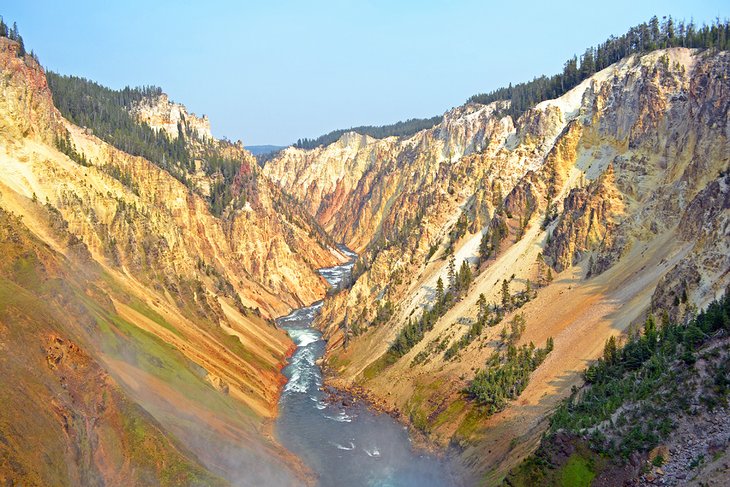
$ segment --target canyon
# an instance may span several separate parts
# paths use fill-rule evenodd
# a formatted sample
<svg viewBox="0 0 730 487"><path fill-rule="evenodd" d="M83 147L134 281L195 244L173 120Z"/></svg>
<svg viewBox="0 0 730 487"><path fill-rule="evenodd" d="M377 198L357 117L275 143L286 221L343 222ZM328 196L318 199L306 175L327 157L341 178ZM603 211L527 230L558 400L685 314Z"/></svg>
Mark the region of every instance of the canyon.
<svg viewBox="0 0 730 487"><path fill-rule="evenodd" d="M406 139L390 138L379 140L349 132L332 145L311 150L287 148L265 165L264 172L302 202L332 236L362 253L364 269L350 290L327 301L317 322L329 340L326 361L329 384L357 391L426 434L429 443L457 449L459 461L491 485L536 447L550 411L582 381L580 371L602 353L605 340L641 322L651 310L666 310L673 319L685 319L691 311L686 301L700 308L722 295L729 281L728 194L728 54L675 48L625 59L587 79L558 99L541 102L516 120L502 114L504 101L488 105L468 104L446 113L441 124ZM526 324L517 344L542 344L554 337L554 348L518 399L494 416L481 415L463 393L478 367L499 347L501 326L490 328L448 360L442 351L459 340L478 319L480 295L490 303L499 303L503 281L516 293L540 286L535 298L503 317L506 323L518 314ZM465 260L479 271L471 287L406 354L396 360L387 355L401 328L433 304L439 278L449 283L449 255L453 255L457 270ZM500 236L489 259L481 259L479 251L483 233ZM550 284L539 273L546 262L555 274ZM460 217L466 216L467 227L457 234Z"/></svg>
<svg viewBox="0 0 730 487"><path fill-rule="evenodd" d="M3 224L3 404L2 421L4 478L29 484L125 483L124 479L172 485L217 482L256 486L268 478L298 486L307 469L272 439L271 425L284 379L281 370L294 346L271 319L322 297L327 286L315 269L343 262L348 258L321 239L302 213L290 208L275 186L261 177L255 159L238 146L219 146L217 150L234 152L242 167L237 190L246 195L246 205L225 218L215 217L200 194L147 160L124 153L64 119L54 105L42 68L30 57L17 56L18 44L5 38L0 39L0 68L3 74L0 102L0 188ZM58 150L53 141L65 136L89 163L81 165ZM164 131L168 117L157 114L144 118ZM163 101L154 107L181 112Z"/></svg>
<svg viewBox="0 0 730 487"><path fill-rule="evenodd" d="M0 402L0 482L15 485L336 485L337 479L320 473L327 458L358 453L389 476L391 467L370 444L376 430L394 443L392 463L406 485L419 485L426 477L443 484L498 485L538 449L553 412L585 383L584 369L605 354L608 339L641 335L641 326L654 315L685 325L726 291L730 282L730 56L727 50L675 47L631 55L591 75L558 97L544 100L513 117L509 100L463 104L445 113L440 123L411 135L380 138L348 131L335 142L310 149L287 147L259 161L241 144L213 138L208 117L195 115L160 91L138 92L121 106L135 127L190 159L186 165L162 155L141 156L95 127L73 123L73 100L59 103L59 86L84 87L89 81L46 73L34 56L21 52L17 41L0 36ZM488 412L468 391L484 366L517 350L543 354L528 372L529 380L505 405ZM319 440L338 403L337 424L360 415L353 438ZM312 409L311 424L301 424L302 404ZM322 388L343 396L328 404Z"/></svg>

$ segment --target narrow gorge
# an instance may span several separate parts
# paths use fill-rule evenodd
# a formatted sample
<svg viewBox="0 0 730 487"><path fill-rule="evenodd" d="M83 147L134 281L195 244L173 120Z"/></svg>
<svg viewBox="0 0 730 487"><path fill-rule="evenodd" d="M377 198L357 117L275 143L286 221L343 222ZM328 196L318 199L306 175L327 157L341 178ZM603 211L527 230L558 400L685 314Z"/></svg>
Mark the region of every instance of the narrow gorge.
<svg viewBox="0 0 730 487"><path fill-rule="evenodd" d="M725 20L702 26L656 17L565 62L562 72L477 95L436 117L335 131L288 146L254 146L214 136L215 118L197 115L156 86L110 88L92 80L45 69L18 31L0 21L0 484L11 486L447 486L533 486L724 485L728 481L730 361L730 24Z"/></svg>

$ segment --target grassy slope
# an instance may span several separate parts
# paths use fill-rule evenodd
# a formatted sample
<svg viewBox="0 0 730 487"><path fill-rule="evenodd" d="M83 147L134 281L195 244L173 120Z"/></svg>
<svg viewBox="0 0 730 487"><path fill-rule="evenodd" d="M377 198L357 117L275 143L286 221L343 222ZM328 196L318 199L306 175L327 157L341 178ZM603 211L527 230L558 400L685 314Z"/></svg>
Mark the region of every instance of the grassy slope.
<svg viewBox="0 0 730 487"><path fill-rule="evenodd" d="M111 485L129 482L139 485L222 485L226 483L202 466L198 459L165 432L158 422L129 398L93 357L86 352L82 337L95 326L94 314L75 297L83 289L69 274L69 262L32 238L19 220L0 209L0 251L4 256L0 269L0 359L2 370L0 392L0 480L20 481L25 485L61 485L98 484L104 479ZM102 311L110 318L109 309Z"/></svg>

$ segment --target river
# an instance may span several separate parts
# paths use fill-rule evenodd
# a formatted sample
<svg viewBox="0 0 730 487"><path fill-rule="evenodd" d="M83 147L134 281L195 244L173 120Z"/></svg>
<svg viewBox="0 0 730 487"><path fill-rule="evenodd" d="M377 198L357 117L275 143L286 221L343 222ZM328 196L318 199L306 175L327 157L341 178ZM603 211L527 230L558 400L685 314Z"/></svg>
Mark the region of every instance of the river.
<svg viewBox="0 0 730 487"><path fill-rule="evenodd" d="M297 455L318 475L320 487L428 487L454 486L460 484L446 462L413 449L406 428L389 416L369 409L361 400L346 408L340 403L327 403L327 395L321 388L323 384L322 371L316 362L324 353L326 344L320 332L312 327L312 322L323 305L319 303L299 309L277 320L279 325L289 333L297 348L283 372L288 380L280 400L280 408L275 430L277 438L284 446ZM349 277L355 260L347 264L319 270L332 287L337 288ZM356 255L348 251L348 255L354 259Z"/></svg>

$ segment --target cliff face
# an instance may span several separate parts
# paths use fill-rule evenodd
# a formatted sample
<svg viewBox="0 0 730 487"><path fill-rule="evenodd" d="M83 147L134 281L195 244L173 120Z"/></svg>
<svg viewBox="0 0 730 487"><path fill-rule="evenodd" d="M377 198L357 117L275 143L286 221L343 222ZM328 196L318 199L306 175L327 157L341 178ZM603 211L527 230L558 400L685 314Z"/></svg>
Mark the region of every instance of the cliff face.
<svg viewBox="0 0 730 487"><path fill-rule="evenodd" d="M612 248L616 235L616 226L624 215L622 196L615 186L615 177L613 167L609 166L600 176L585 187L572 189L565 199L562 214L552 231L551 238L545 249L545 255L551 259L554 268L559 272L579 262L586 253L594 250L600 253ZM601 267L610 263L602 261L590 265L589 273L600 272Z"/></svg>
<svg viewBox="0 0 730 487"><path fill-rule="evenodd" d="M27 443L0 446L3 460L32 473L33 452L47 452L54 464L69 464L67 469L26 477L29 484L127 483L116 474L127 468L144 477L141 483L209 483L222 475L232 482L255 485L276 478L284 485L301 483L304 468L271 440L267 419L275 414L285 358L294 345L270 318L323 297L326 285L314 269L341 261L308 215L263 177L252 156L239 147L212 140L198 140L190 150L217 151L242 165L231 192L245 205L226 207L222 217L213 216L202 191L191 189L149 161L122 152L65 120L54 107L42 68L29 56L17 58L17 44L2 38L0 44L0 206L14 230L4 235L3 244L16 244L16 230L27 237L3 262L6 291L3 308L5 326L20 329L31 322L40 327L42 339L21 335L3 344L13 374L3 374L1 390L9 391L15 408L6 409L0 427L3 437L20 438ZM38 420L19 434L12 415L22 411L15 386L29 381L38 386L34 402ZM83 403L69 420L66 402L58 406L44 395L43 384L61 380ZM132 462L124 467L106 450L96 454L94 445L122 441ZM49 349L49 357L78 357L79 364L58 360L59 368L33 370L46 359L32 351ZM69 158L54 146L65 135L84 163ZM20 310L37 307L44 320ZM219 176L205 176L211 184ZM236 474L247 469L245 479ZM28 352L33 360L23 363Z"/></svg>
<svg viewBox="0 0 730 487"><path fill-rule="evenodd" d="M198 117L193 113L189 113L184 105L170 101L167 95L163 93L158 96L143 99L132 108L132 114L141 122L146 123L155 130L165 132L170 139L176 139L179 134L179 124L187 124L196 138L205 141L213 138L210 129L210 123L206 115Z"/></svg>
<svg viewBox="0 0 730 487"><path fill-rule="evenodd" d="M107 297L100 299L101 290L81 283L78 277L63 256L52 251L29 232L20 219L0 208L0 248L4 257L0 266L0 361L3 373L0 395L3 405L0 415L3 443L0 449L0 480L7 484L40 485L109 485L148 484L158 480L160 485L226 485L225 481L210 474L190 451L168 435L158 422L128 396L98 361L81 346L76 337L82 336L84 328L92 329L99 326L96 320L113 312ZM86 309L75 293L97 293L98 308Z"/></svg>
<svg viewBox="0 0 730 487"><path fill-rule="evenodd" d="M628 58L594 75L558 99L542 102L516 120L500 116L499 104L462 106L446 114L442 124L407 139L374 140L350 134L333 145L309 151L289 149L266 164L265 173L298 198L309 203L310 212L338 238L361 251L360 276L350 290L327 301L319 322L329 338L327 361L332 382L345 386L360 385L373 399L396 411L438 443L458 445L466 465L495 479L534 447L550 410L580 380L578 372L601 351L607 337L620 332L652 310L684 316L691 304L703 306L722 292L729 281L726 176L730 155L728 124L730 58L727 53L676 48ZM479 295L498 306L504 280L513 296L530 296L528 303L506 313L505 324L521 313L527 326L516 343L543 345L549 336L555 339L555 350L535 372L524 393L503 411L486 419L461 392L500 344L501 325L483 330L478 337L462 340L455 355L446 358L444 351L467 336L468 324L477 321ZM438 277L448 286L448 255L453 252L457 270L465 259L478 275L469 289L404 356L392 358L385 353L400 329L433 304ZM479 247L485 232L488 254L480 259ZM546 265L551 268L552 280L545 277Z"/></svg>

